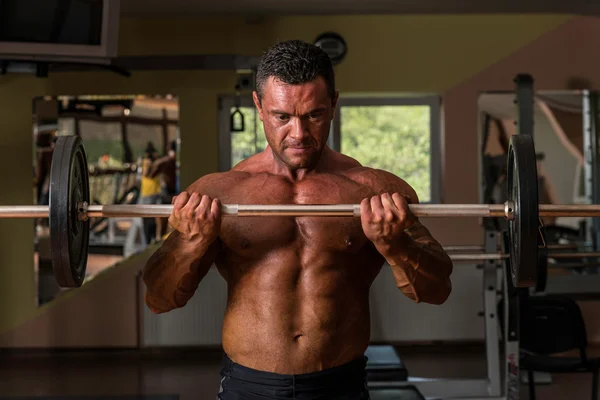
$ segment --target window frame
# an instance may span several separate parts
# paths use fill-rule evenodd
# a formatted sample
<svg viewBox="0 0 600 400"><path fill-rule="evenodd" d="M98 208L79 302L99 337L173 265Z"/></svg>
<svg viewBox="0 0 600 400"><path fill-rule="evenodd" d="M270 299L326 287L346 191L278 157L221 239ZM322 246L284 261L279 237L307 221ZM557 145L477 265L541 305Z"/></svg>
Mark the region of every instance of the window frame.
<svg viewBox="0 0 600 400"><path fill-rule="evenodd" d="M218 104L218 128L219 132L218 149L218 171L223 172L228 171L232 168L231 163L232 135L236 133L230 131L230 116L231 114L229 110L235 106L236 100L235 95L224 95L219 97ZM239 107L255 107L253 100L251 95L242 95L239 99Z"/></svg>
<svg viewBox="0 0 600 400"><path fill-rule="evenodd" d="M345 106L429 106L430 113L429 117L430 125L430 201L421 203L437 204L441 203L442 152L441 151L441 100L440 96L434 95L421 95L423 96L365 97L352 96L346 97L340 96L336 109L336 114L332 124L330 139L330 147L336 151L342 152L341 143L341 124L342 108Z"/></svg>

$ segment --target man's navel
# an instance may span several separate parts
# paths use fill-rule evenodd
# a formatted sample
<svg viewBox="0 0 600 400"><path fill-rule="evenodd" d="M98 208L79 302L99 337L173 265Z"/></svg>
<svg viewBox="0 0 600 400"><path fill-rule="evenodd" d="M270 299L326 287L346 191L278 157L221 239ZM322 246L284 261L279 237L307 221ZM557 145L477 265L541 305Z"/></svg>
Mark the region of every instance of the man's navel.
<svg viewBox="0 0 600 400"><path fill-rule="evenodd" d="M251 243L249 239L245 237L244 236L241 240L240 245L241 248L245 250L251 247Z"/></svg>
<svg viewBox="0 0 600 400"><path fill-rule="evenodd" d="M353 244L352 239L350 236L346 236L344 242L345 246L348 248L350 248L352 245Z"/></svg>

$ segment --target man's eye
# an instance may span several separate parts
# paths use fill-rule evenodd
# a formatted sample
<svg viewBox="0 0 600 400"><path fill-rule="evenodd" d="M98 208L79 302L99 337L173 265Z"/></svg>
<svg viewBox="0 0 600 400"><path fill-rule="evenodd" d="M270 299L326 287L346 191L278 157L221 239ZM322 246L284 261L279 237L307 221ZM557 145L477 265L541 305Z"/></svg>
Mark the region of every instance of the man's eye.
<svg viewBox="0 0 600 400"><path fill-rule="evenodd" d="M285 121L289 119L289 116L283 115L279 115L278 118L281 121Z"/></svg>

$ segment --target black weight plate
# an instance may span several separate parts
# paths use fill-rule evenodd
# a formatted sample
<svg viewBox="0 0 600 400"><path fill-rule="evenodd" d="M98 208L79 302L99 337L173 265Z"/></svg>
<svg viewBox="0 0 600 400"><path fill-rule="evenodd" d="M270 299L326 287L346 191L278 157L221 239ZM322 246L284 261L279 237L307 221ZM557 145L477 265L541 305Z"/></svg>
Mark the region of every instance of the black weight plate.
<svg viewBox="0 0 600 400"><path fill-rule="evenodd" d="M50 217L51 253L54 275L60 287L80 287L84 281L87 264L89 233L89 221L83 221L79 219L79 206L85 202L90 203L88 168L87 160L81 139L77 136L59 136L56 142L52 158L50 182Z"/></svg>
<svg viewBox="0 0 600 400"><path fill-rule="evenodd" d="M538 243L539 230L537 171L534 142L531 135L513 135L510 140L508 153L507 176L508 200L514 203L514 219L509 221L508 228L510 248L511 278L515 287L534 287L537 281Z"/></svg>
<svg viewBox="0 0 600 400"><path fill-rule="evenodd" d="M522 134L533 135L534 131L534 108L535 102L534 97L533 76L526 74L518 74L514 80L516 87L516 102L517 106L516 125L517 133Z"/></svg>

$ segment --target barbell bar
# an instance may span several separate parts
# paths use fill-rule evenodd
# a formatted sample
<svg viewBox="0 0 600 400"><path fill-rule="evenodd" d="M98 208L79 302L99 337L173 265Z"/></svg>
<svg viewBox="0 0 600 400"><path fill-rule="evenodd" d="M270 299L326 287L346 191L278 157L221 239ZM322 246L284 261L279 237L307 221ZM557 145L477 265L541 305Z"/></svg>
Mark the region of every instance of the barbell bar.
<svg viewBox="0 0 600 400"><path fill-rule="evenodd" d="M475 252L480 253L485 251L485 247L482 245L450 245L443 247L445 252L450 253L455 253L466 252L471 253ZM547 244L546 247L549 250L560 250L589 248L591 246L588 244L566 243L557 243L555 244Z"/></svg>
<svg viewBox="0 0 600 400"><path fill-rule="evenodd" d="M325 216L336 217L360 217L360 204L320 205L267 205L223 204L221 210L223 215L228 216L247 217L254 216L321 217ZM409 205L410 212L419 217L503 217L510 221L514 218L514 206L507 202L503 205L457 204L449 204L437 205L423 204ZM169 217L173 209L173 205L88 205L84 203L79 206L79 218L95 218L102 217L106 218L131 217L149 218L154 217ZM539 217L556 217L560 216L577 217L600 217L600 205L581 204L569 205L539 204ZM49 218L50 212L50 206L19 206L0 206L0 218Z"/></svg>
<svg viewBox="0 0 600 400"><path fill-rule="evenodd" d="M555 263L548 263L546 267L548 269L573 269L594 268L600 266L600 261L581 261L583 262Z"/></svg>
<svg viewBox="0 0 600 400"><path fill-rule="evenodd" d="M506 259L510 257L510 254L502 253L498 252L498 253L465 254L450 254L449 256L452 261L459 262L482 261L498 261ZM549 253L547 257L553 259L567 259L590 258L600 258L600 252L575 252L571 253L567 252L558 252L556 253Z"/></svg>

